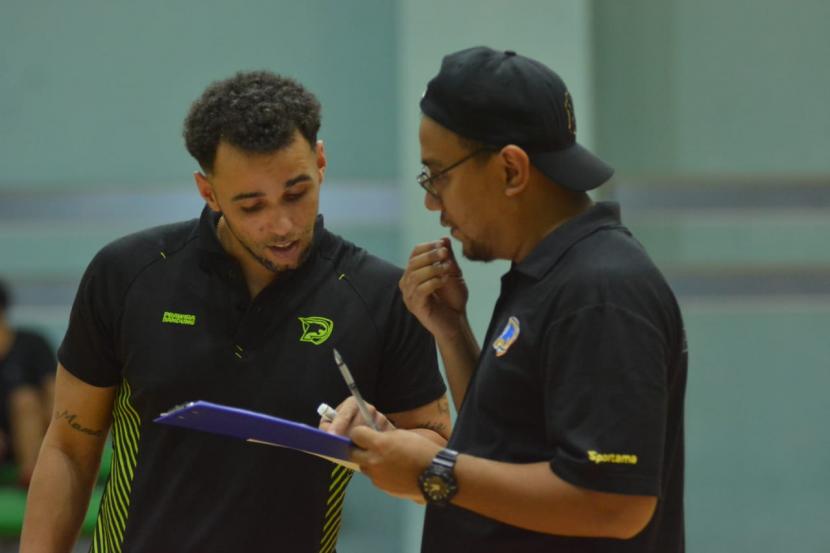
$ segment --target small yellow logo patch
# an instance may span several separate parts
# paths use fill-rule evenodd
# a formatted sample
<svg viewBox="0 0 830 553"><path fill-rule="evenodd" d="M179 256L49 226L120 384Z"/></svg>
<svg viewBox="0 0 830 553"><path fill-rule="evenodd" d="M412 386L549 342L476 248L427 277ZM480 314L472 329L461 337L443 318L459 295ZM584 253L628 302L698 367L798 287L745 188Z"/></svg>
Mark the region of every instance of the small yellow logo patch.
<svg viewBox="0 0 830 553"><path fill-rule="evenodd" d="M637 456L632 454L601 453L591 450L587 452L590 461L596 464L608 463L617 464L627 464L636 465L638 461Z"/></svg>
<svg viewBox="0 0 830 553"><path fill-rule="evenodd" d="M196 320L196 316L191 314L187 314L164 311L162 319L162 323L185 325L191 326L195 325Z"/></svg>

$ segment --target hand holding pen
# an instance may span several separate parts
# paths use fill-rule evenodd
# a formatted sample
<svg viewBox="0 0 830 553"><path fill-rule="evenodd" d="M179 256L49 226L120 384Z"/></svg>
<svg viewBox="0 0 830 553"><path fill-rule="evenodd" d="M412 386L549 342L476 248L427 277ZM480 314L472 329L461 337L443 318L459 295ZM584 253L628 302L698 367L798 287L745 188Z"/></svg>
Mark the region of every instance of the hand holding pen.
<svg viewBox="0 0 830 553"><path fill-rule="evenodd" d="M336 434L347 435L353 427L365 424L377 431L387 431L395 428L387 418L364 400L347 366L338 352L334 349L334 357L343 378L352 395L334 409L323 403L317 408L321 418L320 428Z"/></svg>
<svg viewBox="0 0 830 553"><path fill-rule="evenodd" d="M356 402L359 410L365 421L373 430L377 431L378 429L374 422L367 406L358 389L351 373L337 350L333 349L334 358L338 368L345 382Z"/></svg>

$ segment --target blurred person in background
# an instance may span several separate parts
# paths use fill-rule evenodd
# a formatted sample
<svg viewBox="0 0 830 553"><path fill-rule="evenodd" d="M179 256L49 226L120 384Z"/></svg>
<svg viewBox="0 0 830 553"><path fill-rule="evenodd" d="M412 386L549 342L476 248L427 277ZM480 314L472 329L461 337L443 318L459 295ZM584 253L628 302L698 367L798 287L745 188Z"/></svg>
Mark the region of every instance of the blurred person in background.
<svg viewBox="0 0 830 553"><path fill-rule="evenodd" d="M16 465L19 484L25 487L29 483L51 411L56 360L52 348L44 337L34 331L12 327L8 316L11 300L10 289L0 280L0 462Z"/></svg>
<svg viewBox="0 0 830 553"><path fill-rule="evenodd" d="M468 292L448 238L415 246L401 284L406 305L436 339L459 416L446 449L406 431L379 433L361 425L349 433L360 448L353 457L376 485L392 494L427 503L422 546L423 553L454 553L459 551L527 553L582 552L678 553L684 550L683 480L684 474L683 410L687 368L686 334L674 294L641 245L621 223L618 204L592 201L587 192L611 178L612 169L577 143L573 101L561 78L540 62L506 51L477 47L447 55L421 100L420 146L424 170L417 180L425 190L425 204L460 243L465 257L476 261L511 260L482 348L476 341L466 316Z"/></svg>
<svg viewBox="0 0 830 553"><path fill-rule="evenodd" d="M95 256L82 278L59 355L54 413L31 484L21 541L22 553L69 551L78 534L109 428L113 429L112 471L103 496L91 548L95 552L156 553L172 551L209 552L331 552L336 545L349 469L304 453L153 423L157 415L187 401L206 400L315 425L320 402L338 405L350 394L333 360L332 346L343 353L363 394L390 415L383 419L383 429L407 428L443 446L449 433L449 410L432 338L405 307L397 283L404 272L327 230L317 209L327 161L323 144L317 137L321 119L319 101L297 81L263 71L241 73L210 85L191 107L184 126L186 147L202 168L193 177L206 206L198 219L145 230L110 243Z"/></svg>

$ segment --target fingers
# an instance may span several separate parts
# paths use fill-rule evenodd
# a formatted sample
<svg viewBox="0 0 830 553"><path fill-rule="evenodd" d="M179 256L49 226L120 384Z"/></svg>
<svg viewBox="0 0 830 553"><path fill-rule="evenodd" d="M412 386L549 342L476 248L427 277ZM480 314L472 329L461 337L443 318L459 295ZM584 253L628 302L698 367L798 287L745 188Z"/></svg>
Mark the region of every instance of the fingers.
<svg viewBox="0 0 830 553"><path fill-rule="evenodd" d="M400 288L408 305L418 298L427 298L436 291L451 277L457 277L461 275L461 271L452 253L448 241L442 240L419 245L414 248L406 269L399 283Z"/></svg>
<svg viewBox="0 0 830 553"><path fill-rule="evenodd" d="M451 241L450 239L445 237L441 239L442 243L443 246L448 249L449 257L453 260L455 260L455 256Z"/></svg>
<svg viewBox="0 0 830 553"><path fill-rule="evenodd" d="M383 434L373 430L366 426L360 426L353 428L349 436L356 447L352 448L350 455L350 461L357 463L360 467L362 472L374 480L373 476L374 468L382 459L380 442L383 440Z"/></svg>
<svg viewBox="0 0 830 553"><path fill-rule="evenodd" d="M373 419L376 427L379 431L384 432L394 430L396 429L395 425L382 413L376 409L370 407L370 412L373 412Z"/></svg>
<svg viewBox="0 0 830 553"><path fill-rule="evenodd" d="M328 426L327 432L339 435L347 435L349 430L355 423L355 419L360 416L357 406L353 398L349 397L336 408L337 414L333 421Z"/></svg>
<svg viewBox="0 0 830 553"><path fill-rule="evenodd" d="M363 425L353 428L350 434L350 437L353 443L363 450L371 450L377 447L378 442L381 437L381 433L373 430L367 426ZM357 450L355 453L361 454L364 458L368 458L369 451L361 451Z"/></svg>
<svg viewBox="0 0 830 553"><path fill-rule="evenodd" d="M328 423L322 419L318 427L330 433L341 435L348 435L351 429L355 428L361 425L367 425L367 421L363 417L359 410L356 400L352 397L347 397L336 409L337 414L333 420ZM376 427L381 431L386 431L395 429L395 427L384 414L379 411L372 405L367 403L369 414Z"/></svg>
<svg viewBox="0 0 830 553"><path fill-rule="evenodd" d="M450 269L450 274L454 276L460 276L461 272L460 267L457 262L450 241L445 237L437 241L425 243L417 245L413 250L408 261L405 273L414 275L425 274L419 270L430 267L442 268L441 267Z"/></svg>
<svg viewBox="0 0 830 553"><path fill-rule="evenodd" d="M417 245L413 250L407 264L407 271L412 271L435 263L444 261L451 258L451 255L449 243L442 240Z"/></svg>
<svg viewBox="0 0 830 553"><path fill-rule="evenodd" d="M376 432L364 426L354 428L350 436L352 441L357 447L352 449L350 460L358 464L363 474L369 478L375 486L393 496L421 502L423 498L417 484L418 475L434 456L438 446L415 433L403 430L386 433Z"/></svg>
<svg viewBox="0 0 830 553"><path fill-rule="evenodd" d="M448 276L440 275L421 282L413 287L402 291L405 302L409 305L418 305L430 299L432 295L443 287L446 283Z"/></svg>
<svg viewBox="0 0 830 553"><path fill-rule="evenodd" d="M443 237L439 239L434 241L417 244L413 249L410 255L410 260L412 258L441 247L449 247L449 238Z"/></svg>

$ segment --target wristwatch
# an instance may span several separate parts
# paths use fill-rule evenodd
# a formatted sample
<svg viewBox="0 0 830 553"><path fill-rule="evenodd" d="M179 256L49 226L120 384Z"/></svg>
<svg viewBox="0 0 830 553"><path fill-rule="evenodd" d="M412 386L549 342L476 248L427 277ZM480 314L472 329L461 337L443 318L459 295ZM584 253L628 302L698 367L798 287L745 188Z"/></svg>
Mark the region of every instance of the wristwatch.
<svg viewBox="0 0 830 553"><path fill-rule="evenodd" d="M431 463L421 474L418 479L421 491L428 504L440 506L446 506L458 491L457 482L454 473L454 469L459 452L445 448L440 450Z"/></svg>

